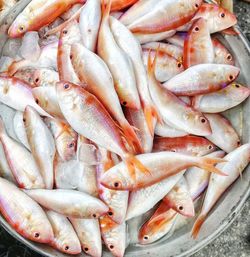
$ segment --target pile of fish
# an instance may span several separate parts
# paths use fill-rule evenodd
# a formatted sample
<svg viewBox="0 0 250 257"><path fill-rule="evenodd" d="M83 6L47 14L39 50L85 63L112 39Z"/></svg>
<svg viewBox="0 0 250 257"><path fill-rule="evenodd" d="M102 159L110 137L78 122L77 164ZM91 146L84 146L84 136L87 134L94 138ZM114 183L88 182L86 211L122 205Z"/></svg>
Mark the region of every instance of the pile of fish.
<svg viewBox="0 0 250 257"><path fill-rule="evenodd" d="M178 216L193 217L195 213L194 203L205 191L203 204L192 230L192 236L196 238L209 213L221 196L245 169L250 159L250 143L242 144L236 131L228 120L221 113L242 103L250 95L250 89L236 81L241 69L235 66L234 57L218 38L216 32L235 36L234 26L237 21L235 15L228 10L218 5L197 0L23 0L19 1L2 1L3 6L0 19L0 116L0 212L10 225L23 237L39 243L46 243L64 253L78 254L82 251L94 257L102 256L102 243L115 256L122 257L129 242L127 220L149 213L138 232L138 243L143 244L153 243L170 232Z"/></svg>

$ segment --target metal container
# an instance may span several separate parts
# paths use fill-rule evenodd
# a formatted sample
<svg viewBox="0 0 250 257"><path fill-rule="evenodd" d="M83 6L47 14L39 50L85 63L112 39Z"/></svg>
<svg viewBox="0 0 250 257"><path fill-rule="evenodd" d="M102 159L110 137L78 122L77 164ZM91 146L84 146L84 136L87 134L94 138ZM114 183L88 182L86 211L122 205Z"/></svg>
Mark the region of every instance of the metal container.
<svg viewBox="0 0 250 257"><path fill-rule="evenodd" d="M223 196L212 211L202 228L197 240L191 239L190 232L195 219L190 219L187 223L180 228L176 230L172 236L166 239L162 239L156 243L146 246L139 246L136 241L138 228L141 224L140 219L135 219L129 222L129 227L131 240L126 252L125 256L137 257L144 257L148 256L155 257L174 257L189 256L205 246L213 240L231 224L234 219L241 210L250 193L250 168L249 165L247 169L243 174L242 179L238 179ZM250 47L248 41L238 28L239 36L227 36L217 35L228 48L235 58L237 66L242 70L237 82L250 86ZM250 142L250 98L242 104L224 113L231 121L233 125L238 132L243 143ZM59 252L48 246L34 243L25 239L14 231L0 215L0 223L10 234L29 247L42 255L50 257L62 257L69 256ZM103 256L111 256L111 254L105 250ZM84 253L77 256L87 256Z"/></svg>

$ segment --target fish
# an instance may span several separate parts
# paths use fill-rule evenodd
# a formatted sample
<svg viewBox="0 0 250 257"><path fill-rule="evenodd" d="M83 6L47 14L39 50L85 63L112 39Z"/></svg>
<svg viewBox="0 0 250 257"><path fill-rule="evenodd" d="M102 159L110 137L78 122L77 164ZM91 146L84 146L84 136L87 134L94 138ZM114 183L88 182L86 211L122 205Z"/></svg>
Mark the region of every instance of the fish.
<svg viewBox="0 0 250 257"><path fill-rule="evenodd" d="M57 58L57 62L59 77L60 81L68 81L72 83L79 84L80 82L79 78L75 72L71 62L70 54L71 50L71 45L75 43L80 43L81 41L81 36L80 29L78 24L75 20L71 22L66 26L66 27L61 30L59 40Z"/></svg>
<svg viewBox="0 0 250 257"><path fill-rule="evenodd" d="M248 98L250 94L250 88L246 87L239 83L235 82L220 90L216 92L208 94L195 96L192 100L192 106L196 109L202 112L209 113L217 113L225 111L234 107L240 104Z"/></svg>
<svg viewBox="0 0 250 257"><path fill-rule="evenodd" d="M192 217L195 215L194 204L189 190L188 185L184 177L182 177L173 188L163 199L164 203L169 207L174 210L178 213L184 216L188 217Z"/></svg>
<svg viewBox="0 0 250 257"><path fill-rule="evenodd" d="M59 189L47 190L49 189L36 189L32 190L24 190L25 193L42 206L47 209L51 210L68 217L77 218L98 218L104 214L108 211L108 207L100 200L83 192L73 190Z"/></svg>
<svg viewBox="0 0 250 257"><path fill-rule="evenodd" d="M137 86L142 106L149 129L151 134L154 135L154 123L155 123L154 119L157 119L158 114L150 96L148 85L146 70L143 63L142 56L142 51L141 47L139 43L133 35L123 24L113 17L110 17L110 27L116 41L118 45L131 59L134 69Z"/></svg>
<svg viewBox="0 0 250 257"><path fill-rule="evenodd" d="M98 99L107 109L111 115L119 124L126 138L133 147L134 144L137 148L140 148L140 143L135 132L126 119L120 104L119 99L115 90L114 83L112 76L106 64L100 57L83 46L79 44L74 44L71 49L72 63L75 70L81 82L87 84L86 89L91 93L95 95ZM96 76L97 72L100 75Z"/></svg>
<svg viewBox="0 0 250 257"><path fill-rule="evenodd" d="M233 65L235 64L234 58L233 56L225 46L221 43L219 39L215 38L212 38L212 41L214 49L214 63L220 64L224 64Z"/></svg>
<svg viewBox="0 0 250 257"><path fill-rule="evenodd" d="M185 0L176 1L172 0L168 1L161 1L152 8L152 10L147 13L143 16L135 20L135 21L128 25L128 28L133 32L154 33L166 31L175 29L185 24L190 21L198 10L202 2L201 0L193 0L189 1Z"/></svg>
<svg viewBox="0 0 250 257"><path fill-rule="evenodd" d="M81 34L82 38L82 42L85 47L91 51L94 52L96 51L98 35L99 30L102 16L101 9L101 0L93 0L91 1L87 1L82 10L80 15L79 22L79 27Z"/></svg>
<svg viewBox="0 0 250 257"><path fill-rule="evenodd" d="M35 160L41 174L45 183L46 189L52 189L54 184L54 161L56 150L54 139L49 129L43 121L39 114L35 110L32 106L27 106L24 111L23 116L23 121L29 144L31 152Z"/></svg>
<svg viewBox="0 0 250 257"><path fill-rule="evenodd" d="M158 41L163 40L172 36L177 32L174 30L169 30L171 31L167 31L156 33L149 33L151 34L143 33L133 33L133 34L137 39L140 43L141 44L149 43L153 41Z"/></svg>
<svg viewBox="0 0 250 257"><path fill-rule="evenodd" d="M132 177L133 177L135 166L144 173L148 174L148 170L127 150L122 137L121 132L116 124L102 104L98 100L96 97L82 88L73 84L61 82L57 84L57 93L60 107L66 119L74 130L81 135L101 146L119 155L127 164Z"/></svg>
<svg viewBox="0 0 250 257"><path fill-rule="evenodd" d="M81 244L81 246L84 252L89 255L95 257L101 257L102 255L102 247L101 234L99 225L99 221L96 219L80 219L70 218L70 220L76 232Z"/></svg>
<svg viewBox="0 0 250 257"><path fill-rule="evenodd" d="M133 190L149 186L160 181L164 179L172 176L189 167L194 166L202 168L208 171L217 173L221 175L226 175L214 167L214 164L224 162L224 160L217 158L213 159L213 158L190 156L183 154L165 151L165 152L152 153L137 155L136 157L141 163L147 167L151 175L140 173L142 172L135 171L135 179L131 179L131 177L127 170L124 162L122 162L113 167L103 174L101 179L101 183L105 186L111 189L120 190Z"/></svg>
<svg viewBox="0 0 250 257"><path fill-rule="evenodd" d="M33 98L31 87L26 83L21 80L17 79L18 78L10 77L0 76L0 102L4 103L12 108L23 112L26 106L29 105L31 106L38 111L40 115L50 117L50 115L41 108L35 101L34 96Z"/></svg>
<svg viewBox="0 0 250 257"><path fill-rule="evenodd" d="M53 0L48 2L44 0L32 0L16 18L10 27L8 31L9 37L13 38L17 38L22 36L28 31L36 31L55 20L56 18L69 9L72 5L83 2L83 0L68 0L64 1L60 0Z"/></svg>
<svg viewBox="0 0 250 257"><path fill-rule="evenodd" d="M209 29L207 25L207 21L202 18L200 18L193 22L193 24L189 30L186 38L184 42L183 64L186 69L197 64L212 63L214 62L214 48L210 34Z"/></svg>
<svg viewBox="0 0 250 257"><path fill-rule="evenodd" d="M32 93L34 97L36 102L41 108L52 116L59 119L64 119L64 117L60 109L58 101L56 92L56 88L51 86L52 87L36 87L32 89Z"/></svg>
<svg viewBox="0 0 250 257"><path fill-rule="evenodd" d="M224 88L228 85L232 83L238 76L240 72L240 69L236 67L231 65L217 64L199 64L190 67L183 72L179 74L162 84L164 88L169 90L175 94L179 96L192 96L200 94L204 94L214 92Z"/></svg>
<svg viewBox="0 0 250 257"><path fill-rule="evenodd" d="M224 151L228 153L232 151L238 147L241 144L240 139L237 133L231 124L230 121L220 114L205 114L206 117L209 121L212 130L212 134L208 136L206 136L206 138Z"/></svg>
<svg viewBox="0 0 250 257"><path fill-rule="evenodd" d="M192 231L192 237L197 239L199 232L207 217L209 213L216 203L220 198L225 191L239 176L243 172L245 168L249 163L250 159L250 144L244 144L234 150L223 158L228 162L216 165L216 167L228 174L224 177L217 176L214 174L211 175L209 182L208 188L206 192L205 198L203 202L202 208L200 213L194 224Z"/></svg>
<svg viewBox="0 0 250 257"><path fill-rule="evenodd" d="M14 131L19 141L29 150L30 150L29 142L28 141L26 132L23 120L23 112L17 111L14 116L13 119L13 125Z"/></svg>
<svg viewBox="0 0 250 257"><path fill-rule="evenodd" d="M157 54L152 64L151 60L151 56L149 53L148 66L148 71L149 87L152 98L159 112L160 116L164 122L168 124L177 129L183 130L189 133L202 136L211 134L211 129L209 123L203 114L197 111L190 106L187 105L171 92L163 88L160 83L156 80L155 75L155 67L156 63Z"/></svg>
<svg viewBox="0 0 250 257"><path fill-rule="evenodd" d="M28 196L20 189L10 182L5 179L0 178L0 212L11 226L16 231L25 238L39 243L50 243L53 239L53 231L50 223L45 213L41 207L33 200Z"/></svg>
<svg viewBox="0 0 250 257"><path fill-rule="evenodd" d="M144 49L143 52L143 57L144 65L147 67L149 56L150 54L152 58L156 58L155 71L155 75L156 79L160 82L164 82L167 81L178 74L184 71L184 66L183 68L182 60L178 60L172 57L168 54L164 52L159 49L158 51L156 50ZM157 59L156 57L157 54Z"/></svg>
<svg viewBox="0 0 250 257"><path fill-rule="evenodd" d="M81 253L81 246L78 238L69 220L64 216L58 213L48 210L47 209L46 214L51 225L54 233L54 237L50 244L53 247L64 253L71 254L77 254Z"/></svg>
<svg viewBox="0 0 250 257"><path fill-rule="evenodd" d="M96 167L97 177L97 183L98 187L99 197L102 201L106 203L109 208L109 210L107 214L113 221L119 224L122 224L125 220L128 203L129 192L127 191L111 190L103 186L100 181L102 176L107 170L115 165L115 162L112 157L111 153L106 150L106 149L99 147L99 151L98 156L99 163Z"/></svg>
<svg viewBox="0 0 250 257"><path fill-rule="evenodd" d="M111 0L111 10L113 11L117 11L127 8L132 5L136 3L139 0Z"/></svg>
<svg viewBox="0 0 250 257"><path fill-rule="evenodd" d="M139 95L137 89L135 76L131 59L118 45L115 40L110 27L109 20L110 5L111 1L109 1L106 5L103 0L102 5L102 11L103 15L99 31L97 51L98 55L103 59L109 68L114 80L114 84L115 88L120 100L120 103L124 106L136 109L139 109L141 106Z"/></svg>
<svg viewBox="0 0 250 257"><path fill-rule="evenodd" d="M163 122L162 124L158 122L156 125L155 131L155 135L163 137L175 138L176 137L182 137L188 135L188 133L184 131L174 128Z"/></svg>
<svg viewBox="0 0 250 257"><path fill-rule="evenodd" d="M9 137L5 129L2 119L0 119L0 139L5 155L8 164L16 181L20 188L25 188L29 189L36 188L44 188L45 186L43 179L32 155L23 145L17 142L13 138Z"/></svg>
<svg viewBox="0 0 250 257"><path fill-rule="evenodd" d="M58 153L60 158L64 161L68 161L75 158L76 156L77 138L77 134L66 122L46 117L44 120L46 124L50 130L54 138L56 147Z"/></svg>
<svg viewBox="0 0 250 257"><path fill-rule="evenodd" d="M125 252L127 240L126 233L127 233L126 224L124 221L122 224L117 224L113 221L107 216L105 216L100 218L100 226L102 238L107 249L111 252L113 256L118 257L123 257Z"/></svg>
<svg viewBox="0 0 250 257"><path fill-rule="evenodd" d="M180 153L182 153L195 156L198 155L202 156L212 152L216 150L216 146L213 143L206 139L202 137L193 136L191 135L187 135L189 136L177 137L173 138L163 137L155 137L154 139L154 143L153 152L170 151Z"/></svg>

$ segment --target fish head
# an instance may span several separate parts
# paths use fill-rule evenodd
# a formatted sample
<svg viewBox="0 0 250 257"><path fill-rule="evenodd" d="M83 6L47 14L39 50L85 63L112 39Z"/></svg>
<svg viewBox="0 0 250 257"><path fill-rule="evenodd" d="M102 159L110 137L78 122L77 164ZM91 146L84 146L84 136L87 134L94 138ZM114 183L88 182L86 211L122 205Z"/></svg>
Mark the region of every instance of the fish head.
<svg viewBox="0 0 250 257"><path fill-rule="evenodd" d="M77 254L81 253L81 245L78 239L79 238L73 237L66 237L64 238L59 238L55 239L53 243L52 242L52 246L55 245L55 247L59 249L63 252L69 254Z"/></svg>
<svg viewBox="0 0 250 257"><path fill-rule="evenodd" d="M246 99L250 94L250 88L248 87L246 87L239 83L234 82L233 84L232 82L232 85L235 91L235 94L232 95L233 98L237 100L237 99L241 98L239 99Z"/></svg>
<svg viewBox="0 0 250 257"><path fill-rule="evenodd" d="M60 156L64 161L68 161L72 159L75 155L76 154L77 138L77 134L73 132L74 133L67 132L69 131L64 131L57 139L57 149Z"/></svg>
<svg viewBox="0 0 250 257"><path fill-rule="evenodd" d="M32 119L38 115L35 109L31 106L27 105L24 111L23 116L23 122L26 129L27 130L32 129Z"/></svg>
<svg viewBox="0 0 250 257"><path fill-rule="evenodd" d="M22 13L21 13L14 21L10 27L8 31L8 34L10 38L19 38L23 36L27 31L29 31L30 24L31 22L29 18L24 15L26 14Z"/></svg>
<svg viewBox="0 0 250 257"><path fill-rule="evenodd" d="M59 43L71 45L71 44L81 42L81 35L80 31L79 26L76 20L72 20L63 30L62 28L59 41Z"/></svg>

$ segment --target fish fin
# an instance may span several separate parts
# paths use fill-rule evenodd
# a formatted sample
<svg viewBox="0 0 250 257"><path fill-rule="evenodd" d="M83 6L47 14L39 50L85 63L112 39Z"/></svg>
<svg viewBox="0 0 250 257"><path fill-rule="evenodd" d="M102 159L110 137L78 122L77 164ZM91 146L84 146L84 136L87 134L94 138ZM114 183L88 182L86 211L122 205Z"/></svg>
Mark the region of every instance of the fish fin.
<svg viewBox="0 0 250 257"><path fill-rule="evenodd" d="M197 165L199 168L207 170L207 171L216 173L223 176L228 176L228 174L224 173L218 169L214 166L215 164L220 163L227 162L226 160L218 158L211 158L205 157L201 157L200 160L201 161L197 163Z"/></svg>
<svg viewBox="0 0 250 257"><path fill-rule="evenodd" d="M154 118L157 119L158 122L162 124L163 123L162 118L161 118L159 113L155 107L156 106L145 106L144 110L144 114L146 121L148 127L150 132L151 136L154 136L154 122L153 120Z"/></svg>
<svg viewBox="0 0 250 257"><path fill-rule="evenodd" d="M192 232L192 236L195 240L196 239L201 228L201 227L205 221L206 217L206 215L200 215L196 220L193 227Z"/></svg>
<svg viewBox="0 0 250 257"><path fill-rule="evenodd" d="M101 0L101 8L103 17L101 18L106 19L110 16L109 15L111 10L111 2L112 4L111 0Z"/></svg>
<svg viewBox="0 0 250 257"><path fill-rule="evenodd" d="M132 126L131 126L127 123L122 126L122 130L125 137L131 147L135 149L136 153L141 153L143 152L143 148L142 147L139 139Z"/></svg>
<svg viewBox="0 0 250 257"><path fill-rule="evenodd" d="M240 34L238 31L236 31L234 27L231 27L226 29L220 32L223 33L221 34L236 36Z"/></svg>
<svg viewBox="0 0 250 257"><path fill-rule="evenodd" d="M146 174L151 175L150 171L133 155L132 154L128 154L125 159L125 162L127 166L129 173L134 181L136 180L135 171L136 168L141 171L141 172Z"/></svg>
<svg viewBox="0 0 250 257"><path fill-rule="evenodd" d="M160 47L158 47L154 57L153 62L151 58L152 49L149 50L148 59L147 67L148 73L151 77L153 75L155 78L155 72L157 59L159 48Z"/></svg>

